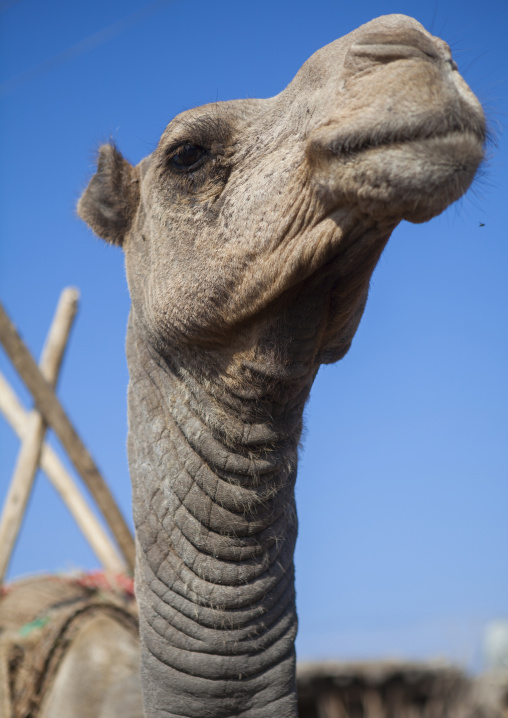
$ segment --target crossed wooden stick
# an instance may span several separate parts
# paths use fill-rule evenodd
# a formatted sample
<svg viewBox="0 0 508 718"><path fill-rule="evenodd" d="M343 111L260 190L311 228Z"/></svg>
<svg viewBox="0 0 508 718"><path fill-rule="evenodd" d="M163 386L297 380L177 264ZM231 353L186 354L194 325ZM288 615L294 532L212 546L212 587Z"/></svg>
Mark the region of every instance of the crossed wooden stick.
<svg viewBox="0 0 508 718"><path fill-rule="evenodd" d="M77 308L79 295L77 289L67 288L62 292L38 366L0 303L0 341L18 373L32 395L36 408L29 413L24 410L10 385L0 373L0 410L22 440L16 465L0 521L0 585L4 579L20 528L39 464L60 494L106 571L115 574L125 571L133 571L135 554L133 537L108 487L96 465L70 421L55 394L55 389L61 364ZM64 468L54 451L43 442L48 426L53 429L98 506L118 545L118 551L100 524L72 478Z"/></svg>

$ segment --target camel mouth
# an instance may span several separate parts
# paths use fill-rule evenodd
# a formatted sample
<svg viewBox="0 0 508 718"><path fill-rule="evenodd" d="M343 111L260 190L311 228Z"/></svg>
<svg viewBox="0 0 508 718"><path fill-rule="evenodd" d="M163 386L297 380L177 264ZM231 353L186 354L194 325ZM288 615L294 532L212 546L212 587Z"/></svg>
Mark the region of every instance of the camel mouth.
<svg viewBox="0 0 508 718"><path fill-rule="evenodd" d="M485 128L472 126L466 127L457 125L456 127L430 128L422 127L376 134L367 136L362 132L355 134L345 134L334 139L328 146L328 151L347 162L364 153L374 150L413 145L434 141L451 141L461 138L466 138L478 149L483 149L486 141Z"/></svg>
<svg viewBox="0 0 508 718"><path fill-rule="evenodd" d="M349 206L354 205L376 220L403 219L417 223L427 221L441 212L465 193L471 184L484 157L485 133L473 127L469 129L444 127L441 131L403 131L365 135L361 133L336 136L325 144L323 136L314 138L319 151L313 154L315 177L318 190L325 203L344 203Z"/></svg>

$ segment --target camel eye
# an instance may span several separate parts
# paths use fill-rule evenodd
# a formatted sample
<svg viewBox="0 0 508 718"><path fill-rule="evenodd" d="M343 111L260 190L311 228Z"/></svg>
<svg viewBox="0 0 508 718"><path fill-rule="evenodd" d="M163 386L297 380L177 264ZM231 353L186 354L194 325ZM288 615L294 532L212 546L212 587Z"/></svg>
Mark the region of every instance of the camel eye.
<svg viewBox="0 0 508 718"><path fill-rule="evenodd" d="M171 157L171 161L174 166L179 169L189 169L198 163L201 158L206 154L206 149L196 145L186 144L179 148L179 150Z"/></svg>

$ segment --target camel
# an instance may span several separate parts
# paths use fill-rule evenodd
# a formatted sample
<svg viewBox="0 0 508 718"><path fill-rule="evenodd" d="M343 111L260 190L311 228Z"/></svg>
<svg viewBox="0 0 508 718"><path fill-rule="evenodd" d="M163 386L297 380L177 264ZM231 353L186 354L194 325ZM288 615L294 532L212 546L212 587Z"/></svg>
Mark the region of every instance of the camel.
<svg viewBox="0 0 508 718"><path fill-rule="evenodd" d="M296 514L293 490L304 406L319 365L340 360L348 350L365 305L370 276L391 232L401 219L422 223L439 213L466 191L482 158L485 126L481 108L459 75L447 46L411 19L393 16L376 20L314 54L280 95L270 99L217 103L185 112L169 123L154 153L133 168L112 145L101 148L97 171L79 203L79 214L101 238L123 247L132 302L127 341L129 371L129 450L137 545L136 592L140 612L141 672L146 716L295 716L295 652L296 616L293 577Z"/></svg>
<svg viewBox="0 0 508 718"><path fill-rule="evenodd" d="M128 443L136 534L136 594L139 611L143 703L145 718L294 718L296 714L294 641L297 629L293 560L297 523L294 493L303 410L319 366L340 360L348 352L365 307L371 274L392 232L401 220L425 223L467 192L484 155L485 121L481 106L460 75L445 42L429 34L416 20L402 15L388 15L372 21L313 54L282 93L272 98L218 102L186 111L171 120L153 153L133 167L111 143L100 148L97 169L79 202L78 213L98 236L123 249L132 304L127 334L129 430Z"/></svg>

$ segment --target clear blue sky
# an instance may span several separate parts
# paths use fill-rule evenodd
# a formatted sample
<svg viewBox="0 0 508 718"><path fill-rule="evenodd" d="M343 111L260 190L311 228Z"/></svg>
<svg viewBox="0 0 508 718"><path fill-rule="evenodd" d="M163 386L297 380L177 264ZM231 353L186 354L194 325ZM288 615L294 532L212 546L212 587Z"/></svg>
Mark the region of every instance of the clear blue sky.
<svg viewBox="0 0 508 718"><path fill-rule="evenodd" d="M93 169L94 152L100 142L113 138L132 163L151 152L169 119L186 108L216 100L277 94L314 50L378 15L393 12L409 13L450 43L462 73L483 102L497 146L491 145L485 168L466 198L426 226L401 225L395 232L374 275L368 308L349 355L340 364L320 370L307 411L306 434L297 487L300 528L296 558L300 629L297 646L300 657L447 656L468 666L478 665L481 634L487 621L508 616L508 309L506 204L508 185L507 113L508 109L508 6L504 0L367 1L355 3L326 0L273 2L104 0L0 0L1 37L0 296L33 352L38 356L61 289L73 284L81 290L81 305L58 389L63 402L130 520L130 489L125 449L127 372L123 338L129 305L121 251L104 245L74 216L75 203ZM96 562L45 477L40 474L10 571L11 577L36 571L96 566ZM18 452L18 441L0 416L0 499L5 493ZM0 369L30 403L1 350Z"/></svg>

